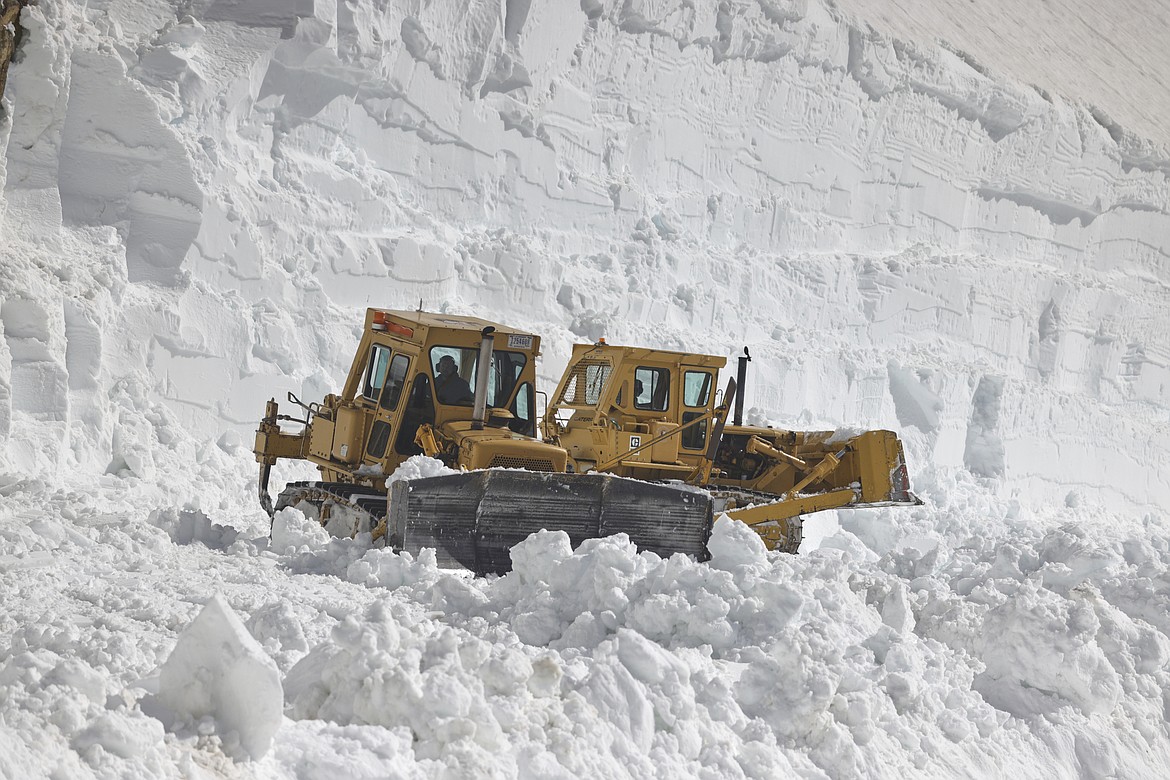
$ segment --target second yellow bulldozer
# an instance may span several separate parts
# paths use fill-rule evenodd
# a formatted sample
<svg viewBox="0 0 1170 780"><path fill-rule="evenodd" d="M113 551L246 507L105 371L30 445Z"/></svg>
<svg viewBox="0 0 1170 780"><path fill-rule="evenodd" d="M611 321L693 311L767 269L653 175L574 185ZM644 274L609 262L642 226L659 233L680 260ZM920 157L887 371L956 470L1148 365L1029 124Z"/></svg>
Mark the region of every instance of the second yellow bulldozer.
<svg viewBox="0 0 1170 780"><path fill-rule="evenodd" d="M742 424L742 388L749 356L740 357L738 375L717 393L722 357L597 343L576 345L564 374L538 419L535 373L540 337L476 317L367 309L364 333L342 392L307 405L290 395L305 417L283 416L272 399L256 434L260 502L269 514L293 504L313 513L336 534L368 531L398 549L435 548L441 564L462 566L479 573L501 573L510 567L509 548L537 529L564 529L575 546L588 538L624 532L642 549L704 557L714 517L723 512L752 526L770 549L795 552L801 541L801 515L829 508L914 504L901 444L894 433L882 429L844 436L829 432L796 432ZM273 505L267 489L271 468L279 458L304 459L318 465L322 481L289 483ZM387 483L387 475L417 453L434 457L461 473ZM285 432L281 420L300 423L301 431Z"/></svg>

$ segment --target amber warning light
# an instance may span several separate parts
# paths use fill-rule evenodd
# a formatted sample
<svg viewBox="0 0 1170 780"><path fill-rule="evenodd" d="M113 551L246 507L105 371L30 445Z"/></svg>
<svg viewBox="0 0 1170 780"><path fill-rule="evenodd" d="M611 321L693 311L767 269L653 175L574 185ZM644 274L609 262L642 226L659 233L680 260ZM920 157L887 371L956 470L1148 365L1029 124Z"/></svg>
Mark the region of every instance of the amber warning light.
<svg viewBox="0 0 1170 780"><path fill-rule="evenodd" d="M407 337L413 336L413 329L392 321L388 317L385 312L378 311L374 313L372 328L377 331L385 332L387 331Z"/></svg>

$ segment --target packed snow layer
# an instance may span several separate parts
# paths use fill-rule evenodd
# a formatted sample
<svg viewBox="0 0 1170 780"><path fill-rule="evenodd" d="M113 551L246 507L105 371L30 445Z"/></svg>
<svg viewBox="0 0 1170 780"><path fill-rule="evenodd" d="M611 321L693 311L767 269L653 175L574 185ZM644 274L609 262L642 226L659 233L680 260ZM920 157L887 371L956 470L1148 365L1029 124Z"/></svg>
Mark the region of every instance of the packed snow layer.
<svg viewBox="0 0 1170 780"><path fill-rule="evenodd" d="M432 777L445 772L540 776L1157 776L1170 754L1166 719L1168 538L1170 190L1166 155L1075 100L1004 79L954 49L917 48L846 21L817 1L319 3L114 1L30 6L0 125L0 660L0 776ZM358 541L329 540L295 509L281 513L271 536L255 501L250 433L266 399L290 389L310 401L340 386L368 305L410 308L427 307L494 318L545 335L544 381L556 378L573 342L590 338L733 355L746 343L755 357L747 395L753 419L812 428L893 427L904 439L921 508L839 512L807 522L816 539L799 558L763 554L742 527L720 523L709 564L637 554L619 537L570 552L559 534L538 535L516 549L512 575L477 582ZM234 699L163 722L149 714L159 671L217 593L276 666L285 699L280 723L268 712L251 724L272 747L244 765ZM259 663L237 629L210 631ZM180 666L214 680L206 652ZM306 471L282 464L277 483Z"/></svg>
<svg viewBox="0 0 1170 780"><path fill-rule="evenodd" d="M758 358L746 393L762 418L798 426L881 425L907 432L914 459L1000 477L1027 499L1062 499L1074 488L1109 504L1150 511L1168 502L1170 374L1166 317L1170 199L1165 159L1141 159L1078 103L991 76L946 49L921 50L851 25L817 3L628 3L195 3L154 3L52 4L25 11L26 44L10 78L11 123L5 125L3 342L0 346L0 450L10 471L150 469L135 453L148 424L132 420L141 399L159 399L200 435L247 434L267 398L291 389L312 400L339 386L367 305L438 308L487 315L546 335L545 379L554 379L574 340L595 338L733 354L746 342Z"/></svg>
<svg viewBox="0 0 1170 780"><path fill-rule="evenodd" d="M1073 96L1087 102L1098 120L1106 124L1119 142L1138 147L1148 138L1165 148L1170 142L1170 103L1164 98L1169 90L1170 52L1163 43L1165 31L1170 27L1170 7L1152 0L1116 0L1106 5L1086 0L1019 0L997 3L973 3L966 0L939 0L929 3L895 0L835 0L836 7L857 17L859 22L899 39L946 46L974 66L1022 80L1050 92Z"/></svg>

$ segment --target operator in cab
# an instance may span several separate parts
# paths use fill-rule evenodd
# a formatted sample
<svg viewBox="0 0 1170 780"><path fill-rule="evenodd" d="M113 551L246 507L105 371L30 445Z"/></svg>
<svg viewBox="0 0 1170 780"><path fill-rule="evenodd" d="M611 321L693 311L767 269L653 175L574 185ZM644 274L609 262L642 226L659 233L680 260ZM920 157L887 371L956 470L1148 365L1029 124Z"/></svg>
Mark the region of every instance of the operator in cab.
<svg viewBox="0 0 1170 780"><path fill-rule="evenodd" d="M436 377L435 384L437 400L444 404L454 404L469 405L474 402L474 395L468 382L458 374L455 360L449 355L444 355L436 366Z"/></svg>

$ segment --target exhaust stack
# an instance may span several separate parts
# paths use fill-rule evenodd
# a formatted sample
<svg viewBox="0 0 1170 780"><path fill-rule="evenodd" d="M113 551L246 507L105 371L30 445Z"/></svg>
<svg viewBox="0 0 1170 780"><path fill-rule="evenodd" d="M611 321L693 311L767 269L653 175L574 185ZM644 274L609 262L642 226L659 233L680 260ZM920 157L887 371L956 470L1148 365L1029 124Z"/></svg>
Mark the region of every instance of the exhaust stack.
<svg viewBox="0 0 1170 780"><path fill-rule="evenodd" d="M738 358L737 386L738 390L734 400L734 410L733 425L738 426L742 425L742 420L745 382L746 380L747 362L751 362L751 357L747 347L745 346L743 355Z"/></svg>
<svg viewBox="0 0 1170 780"><path fill-rule="evenodd" d="M481 331L482 340L480 345L476 375L476 384L474 392L474 400L472 426L472 430L480 431L484 429L486 412L488 383L494 346L494 327L488 326Z"/></svg>

